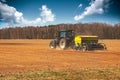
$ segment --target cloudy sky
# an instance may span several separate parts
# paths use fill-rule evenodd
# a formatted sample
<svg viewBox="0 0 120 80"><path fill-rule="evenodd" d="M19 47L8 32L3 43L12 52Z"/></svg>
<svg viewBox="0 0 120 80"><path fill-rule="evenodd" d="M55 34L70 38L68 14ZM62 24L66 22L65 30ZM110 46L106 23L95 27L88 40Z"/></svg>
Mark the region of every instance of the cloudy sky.
<svg viewBox="0 0 120 80"><path fill-rule="evenodd" d="M113 24L120 23L120 11L119 9L120 5L120 0L0 0L0 28L10 27L21 26L31 26L29 25L36 26L51 25L65 23L87 23L98 22L102 23Z"/></svg>

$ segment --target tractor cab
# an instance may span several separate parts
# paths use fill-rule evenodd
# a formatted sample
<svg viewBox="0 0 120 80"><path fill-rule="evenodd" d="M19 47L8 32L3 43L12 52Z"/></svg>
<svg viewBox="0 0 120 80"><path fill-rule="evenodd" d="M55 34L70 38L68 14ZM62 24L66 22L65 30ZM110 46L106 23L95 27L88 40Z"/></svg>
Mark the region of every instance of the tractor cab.
<svg viewBox="0 0 120 80"><path fill-rule="evenodd" d="M61 30L60 32L59 30L56 40L56 41L58 45L60 41L63 37L64 38L71 41L72 39L73 41L74 35L74 34L72 30Z"/></svg>
<svg viewBox="0 0 120 80"><path fill-rule="evenodd" d="M58 37L66 38L67 37L73 37L74 35L73 31L71 30L62 30L58 32Z"/></svg>

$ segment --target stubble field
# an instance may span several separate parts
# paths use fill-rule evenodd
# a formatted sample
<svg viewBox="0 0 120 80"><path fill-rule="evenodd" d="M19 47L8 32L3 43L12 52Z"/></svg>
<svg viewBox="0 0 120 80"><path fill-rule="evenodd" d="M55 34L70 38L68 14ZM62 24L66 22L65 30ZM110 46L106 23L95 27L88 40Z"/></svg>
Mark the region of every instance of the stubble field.
<svg viewBox="0 0 120 80"><path fill-rule="evenodd" d="M91 51L83 52L70 49L64 50L60 50L59 48L55 49L51 49L49 48L49 44L50 40L0 40L0 74L20 73L39 71L60 71L75 70L77 71L87 69L92 69L111 68L119 68L120 66L120 40L100 40L100 42L105 43L107 47L107 50L105 51Z"/></svg>

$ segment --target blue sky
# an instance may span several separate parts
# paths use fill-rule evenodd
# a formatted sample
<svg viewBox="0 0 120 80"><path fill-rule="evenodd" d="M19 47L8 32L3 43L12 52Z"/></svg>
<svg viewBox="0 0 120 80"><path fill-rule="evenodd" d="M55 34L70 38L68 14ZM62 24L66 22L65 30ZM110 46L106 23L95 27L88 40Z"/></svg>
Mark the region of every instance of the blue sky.
<svg viewBox="0 0 120 80"><path fill-rule="evenodd" d="M36 26L51 25L65 23L89 23L96 22L112 24L120 23L120 9L119 11L120 4L119 6L120 0L0 0L0 28L8 27L23 26L31 26L29 25Z"/></svg>

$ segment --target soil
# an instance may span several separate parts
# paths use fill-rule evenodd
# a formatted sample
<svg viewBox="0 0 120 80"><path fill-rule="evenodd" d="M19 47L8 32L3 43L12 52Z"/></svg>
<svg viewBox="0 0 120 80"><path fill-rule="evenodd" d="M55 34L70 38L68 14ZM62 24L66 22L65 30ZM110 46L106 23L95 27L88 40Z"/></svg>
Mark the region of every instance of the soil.
<svg viewBox="0 0 120 80"><path fill-rule="evenodd" d="M120 40L100 40L100 42L106 44L107 50L102 50L88 51L84 52L70 49L62 50L60 48L52 49L49 48L49 44L50 40L0 40L0 74L19 73L29 72L38 71L49 71L47 70L55 71L64 71L73 70L90 69L107 68L111 68L120 67Z"/></svg>

